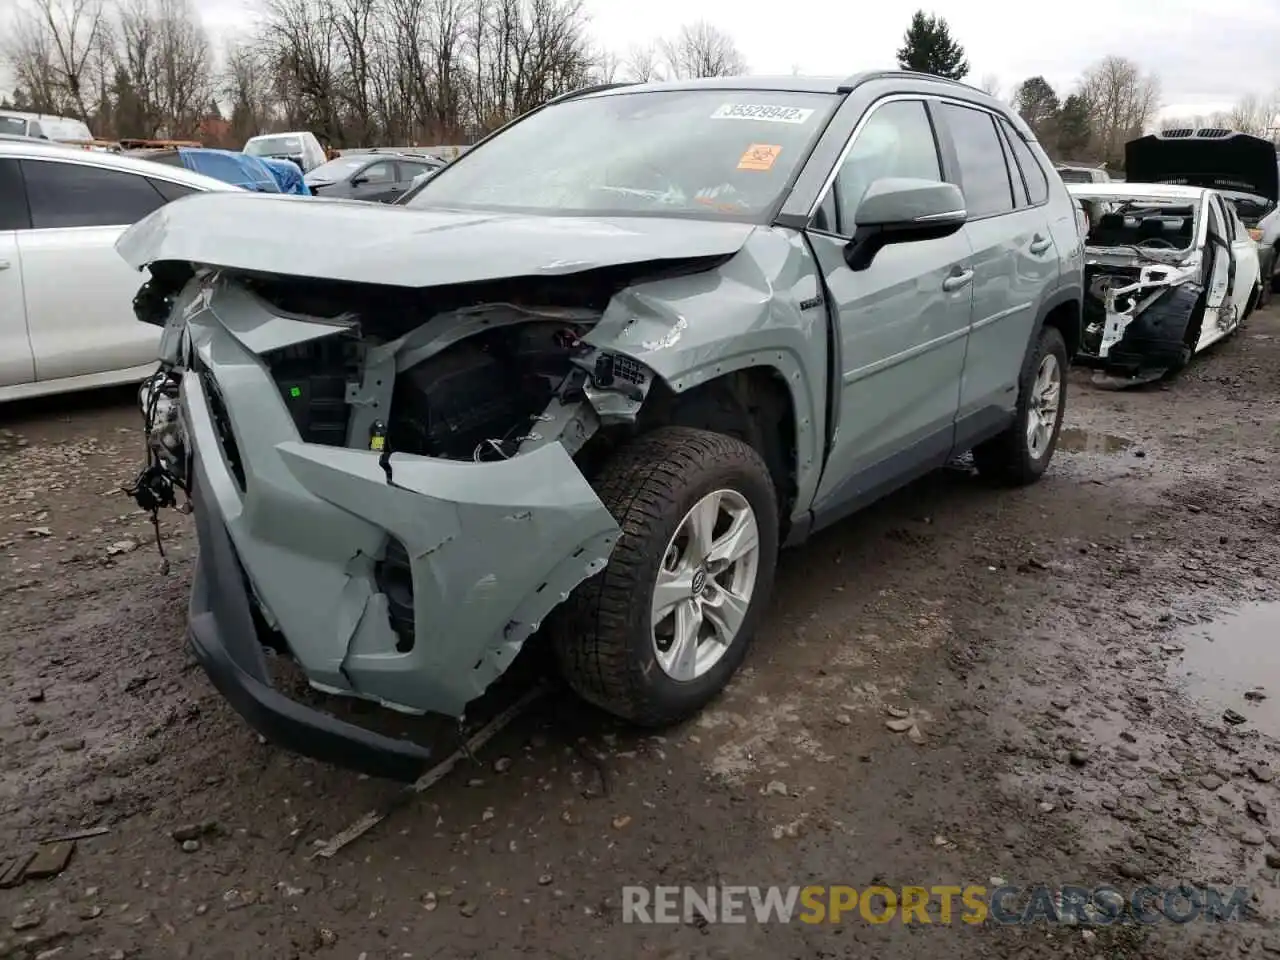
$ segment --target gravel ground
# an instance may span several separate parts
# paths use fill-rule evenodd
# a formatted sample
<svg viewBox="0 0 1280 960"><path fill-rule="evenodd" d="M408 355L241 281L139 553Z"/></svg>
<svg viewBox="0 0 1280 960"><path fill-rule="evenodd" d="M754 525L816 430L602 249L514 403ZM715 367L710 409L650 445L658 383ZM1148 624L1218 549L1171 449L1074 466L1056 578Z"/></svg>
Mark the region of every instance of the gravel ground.
<svg viewBox="0 0 1280 960"><path fill-rule="evenodd" d="M1280 312L1272 308L1166 385L1116 393L1074 372L1063 445L1042 483L1014 493L990 490L963 469L944 470L785 556L774 604L743 672L723 698L696 720L658 736L638 734L556 692L440 783L329 860L307 858L313 847L396 793L397 787L291 756L259 740L214 691L181 642L194 539L189 519L170 510L160 527L173 568L162 575L149 524L117 490L137 466L141 446L129 390L0 409L0 867L42 839L95 827L58 875L0 890L0 957L599 957L1208 957L1280 954L1279 836L1269 840L1280 799L1269 765L1280 744L1280 557ZM1241 922L1102 926L868 923L855 914L838 924L624 924L621 887L628 884L991 885L996 877L1015 884L1247 886L1251 900ZM397 721L402 729L452 750L457 735L447 724Z"/></svg>

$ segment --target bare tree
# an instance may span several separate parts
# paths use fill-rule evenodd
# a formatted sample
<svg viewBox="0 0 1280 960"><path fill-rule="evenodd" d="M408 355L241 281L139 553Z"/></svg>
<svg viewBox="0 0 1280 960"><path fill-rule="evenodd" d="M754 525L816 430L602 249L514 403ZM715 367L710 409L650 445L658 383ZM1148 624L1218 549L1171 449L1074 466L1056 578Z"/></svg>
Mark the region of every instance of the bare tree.
<svg viewBox="0 0 1280 960"><path fill-rule="evenodd" d="M1270 137L1275 129L1280 111L1280 90L1268 96L1263 97L1250 93L1241 98L1223 117L1223 126L1259 137Z"/></svg>
<svg viewBox="0 0 1280 960"><path fill-rule="evenodd" d="M621 60L616 53L606 49L601 49L594 53L592 57L594 64L591 72L593 81L599 83L613 83L618 81L622 67Z"/></svg>
<svg viewBox="0 0 1280 960"><path fill-rule="evenodd" d="M339 81L343 67L339 32L332 0L267 0L261 40L263 50L272 70L277 96L285 106L285 119L288 126L309 128L331 142L344 143L340 105Z"/></svg>
<svg viewBox="0 0 1280 960"><path fill-rule="evenodd" d="M214 93L209 43L201 21L190 0L122 0L117 13L116 39L112 46L115 125L150 138L162 134L174 137L194 136Z"/></svg>
<svg viewBox="0 0 1280 960"><path fill-rule="evenodd" d="M13 17L13 30L7 50L18 84L28 90L28 94L39 108L61 113L71 113L86 121L90 120L102 94L95 81L102 77L102 55L107 33L104 15L104 0L26 0Z"/></svg>
<svg viewBox="0 0 1280 960"><path fill-rule="evenodd" d="M1092 108L1094 139L1097 151L1102 158L1120 167L1123 163L1123 148L1126 141L1141 134L1157 114L1160 101L1159 79L1150 74L1143 74L1136 63L1121 56L1107 56L1086 71L1082 78L1080 91Z"/></svg>
<svg viewBox="0 0 1280 960"><path fill-rule="evenodd" d="M624 59L622 67L623 74L630 80L637 82L644 83L662 79L659 63L659 53L653 43L633 44L630 48Z"/></svg>
<svg viewBox="0 0 1280 960"><path fill-rule="evenodd" d="M233 40L228 43L224 55L225 70L221 88L221 96L231 107L231 135L238 143L268 130L274 122L276 114L272 80L267 62L255 45L244 40Z"/></svg>
<svg viewBox="0 0 1280 960"><path fill-rule="evenodd" d="M747 69L745 60L729 35L706 21L701 20L682 26L675 38L661 41L660 46L662 54L674 78L681 79L734 76L745 73Z"/></svg>

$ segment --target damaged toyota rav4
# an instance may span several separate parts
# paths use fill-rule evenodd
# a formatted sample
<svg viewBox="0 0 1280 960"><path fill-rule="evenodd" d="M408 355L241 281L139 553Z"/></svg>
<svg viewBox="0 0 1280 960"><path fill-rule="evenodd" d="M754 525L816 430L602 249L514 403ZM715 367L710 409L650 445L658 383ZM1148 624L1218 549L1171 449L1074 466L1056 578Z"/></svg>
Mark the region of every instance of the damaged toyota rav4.
<svg viewBox="0 0 1280 960"><path fill-rule="evenodd" d="M979 471L1007 485L1035 482L1052 457L1065 403L1065 371L1081 338L1082 254L1070 198L1028 128L1000 103L962 84L894 70L837 80L718 80L593 88L553 100L490 136L394 207L289 198L193 196L168 205L124 234L117 250L147 277L134 302L139 320L163 326L161 370L142 392L151 456L134 493L149 510L189 499L200 543L188 615L190 643L215 684L256 729L287 748L388 777L414 778L429 760L425 746L379 734L288 697L274 685L265 649L292 657L314 688L408 712L462 716L537 631L550 641L567 682L587 700L636 723L661 726L692 714L718 694L741 663L768 603L778 551L971 448Z"/></svg>

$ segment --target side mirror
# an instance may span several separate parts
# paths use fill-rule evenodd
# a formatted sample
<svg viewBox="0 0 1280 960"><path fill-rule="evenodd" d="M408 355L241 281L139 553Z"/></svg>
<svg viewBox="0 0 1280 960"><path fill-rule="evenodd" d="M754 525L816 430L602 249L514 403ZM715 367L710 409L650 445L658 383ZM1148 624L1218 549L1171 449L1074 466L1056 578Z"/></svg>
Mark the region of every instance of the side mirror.
<svg viewBox="0 0 1280 960"><path fill-rule="evenodd" d="M351 178L350 185L353 187L357 187L368 183L368 178L364 176L359 175Z"/></svg>
<svg viewBox="0 0 1280 960"><path fill-rule="evenodd" d="M859 271L868 268L878 252L886 245L947 237L957 232L966 222L967 216L963 194L955 184L911 178L885 178L872 182L855 211L855 227L853 236L845 248L845 259L852 270Z"/></svg>

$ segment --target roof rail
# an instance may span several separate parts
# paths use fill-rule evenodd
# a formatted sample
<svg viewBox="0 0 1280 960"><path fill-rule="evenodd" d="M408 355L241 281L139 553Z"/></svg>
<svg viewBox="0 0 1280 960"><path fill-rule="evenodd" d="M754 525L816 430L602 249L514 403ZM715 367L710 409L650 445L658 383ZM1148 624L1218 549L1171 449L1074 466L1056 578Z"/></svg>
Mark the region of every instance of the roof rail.
<svg viewBox="0 0 1280 960"><path fill-rule="evenodd" d="M837 89L839 93L848 93L853 91L857 86L870 80L889 79L902 77L925 80L958 86L967 90L984 93L984 91L963 82L940 76L919 71L900 70L883 70L865 71L853 74L846 78Z"/></svg>
<svg viewBox="0 0 1280 960"><path fill-rule="evenodd" d="M557 103L592 94L612 89L635 85L634 81L619 81L592 85L563 93L546 101L546 105Z"/></svg>

